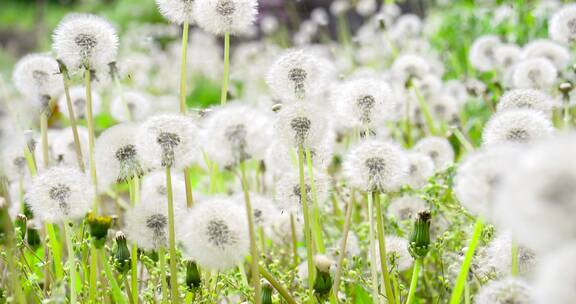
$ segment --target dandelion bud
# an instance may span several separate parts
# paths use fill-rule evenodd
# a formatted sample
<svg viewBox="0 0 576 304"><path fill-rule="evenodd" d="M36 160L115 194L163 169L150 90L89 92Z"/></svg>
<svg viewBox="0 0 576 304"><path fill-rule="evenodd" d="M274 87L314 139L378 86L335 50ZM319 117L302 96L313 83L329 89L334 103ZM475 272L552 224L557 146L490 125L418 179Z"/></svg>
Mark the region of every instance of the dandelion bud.
<svg viewBox="0 0 576 304"><path fill-rule="evenodd" d="M560 84L559 87L560 92L565 96L567 96L573 88L573 85L569 82L564 82Z"/></svg>
<svg viewBox="0 0 576 304"><path fill-rule="evenodd" d="M423 211L418 213L417 217L414 223L414 227L412 232L410 236L408 249L410 253L414 259L423 259L429 251L430 239L430 227L431 213L428 211Z"/></svg>
<svg viewBox="0 0 576 304"><path fill-rule="evenodd" d="M27 228L27 217L23 214L18 214L15 219L14 224L16 230L18 235L19 235L20 239L24 239L25 235L27 231L26 226Z"/></svg>
<svg viewBox="0 0 576 304"><path fill-rule="evenodd" d="M258 3L256 0L195 0L194 13L196 21L202 29L215 35L224 35L225 33L238 34L244 34L248 32L253 24L258 13L257 9Z"/></svg>
<svg viewBox="0 0 576 304"><path fill-rule="evenodd" d="M116 247L113 253L114 261L114 265L118 272L122 274L126 274L131 267L131 254L128 248L126 238L122 231L117 231L115 238L116 243Z"/></svg>
<svg viewBox="0 0 576 304"><path fill-rule="evenodd" d="M325 296L330 292L333 282L331 275L330 270L336 263L333 259L325 255L319 255L314 256L314 263L317 269L314 285L314 291L321 296Z"/></svg>
<svg viewBox="0 0 576 304"><path fill-rule="evenodd" d="M195 289L199 287L201 283L201 273L198 268L197 264L193 261L192 260L188 260L187 262L186 260L186 285L187 285L189 289Z"/></svg>
<svg viewBox="0 0 576 304"><path fill-rule="evenodd" d="M264 304L273 304L272 298L273 290L271 285L267 283L263 283L262 286L262 296L261 294L262 299L261 303Z"/></svg>
<svg viewBox="0 0 576 304"><path fill-rule="evenodd" d="M91 212L87 217L87 221L89 225L90 234L95 247L99 249L103 247L107 237L108 231L112 223L112 218L108 216L98 216Z"/></svg>

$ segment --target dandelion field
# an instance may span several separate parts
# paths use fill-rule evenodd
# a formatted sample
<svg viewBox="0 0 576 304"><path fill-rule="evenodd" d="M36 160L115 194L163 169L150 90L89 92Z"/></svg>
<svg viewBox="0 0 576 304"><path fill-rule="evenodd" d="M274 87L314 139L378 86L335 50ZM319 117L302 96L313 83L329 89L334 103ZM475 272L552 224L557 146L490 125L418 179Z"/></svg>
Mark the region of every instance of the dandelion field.
<svg viewBox="0 0 576 304"><path fill-rule="evenodd" d="M70 1L39 1L36 9L25 1L8 0L0 8L0 303L271 303L506 304L576 304L576 181L576 110L576 5L563 0L509 1L249 0Z"/></svg>

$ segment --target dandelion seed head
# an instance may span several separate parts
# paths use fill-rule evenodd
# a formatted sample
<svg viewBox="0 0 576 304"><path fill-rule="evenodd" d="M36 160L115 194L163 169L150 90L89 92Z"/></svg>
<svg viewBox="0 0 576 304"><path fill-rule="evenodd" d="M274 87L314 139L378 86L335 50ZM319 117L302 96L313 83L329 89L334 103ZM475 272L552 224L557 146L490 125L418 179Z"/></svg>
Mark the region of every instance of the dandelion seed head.
<svg viewBox="0 0 576 304"><path fill-rule="evenodd" d="M415 151L427 155L431 158L434 163L434 167L436 171L443 171L454 162L454 151L451 145L447 139L439 137L426 137L417 142L413 149Z"/></svg>
<svg viewBox="0 0 576 304"><path fill-rule="evenodd" d="M142 179L141 194L142 197L153 197L158 199L156 200L165 200L167 195L166 173L162 170L158 170L147 173ZM183 210L186 203L185 183L183 174L175 172L171 172L171 178L172 192L174 204L178 204ZM195 194L195 200L198 195Z"/></svg>
<svg viewBox="0 0 576 304"><path fill-rule="evenodd" d="M525 88L548 89L555 84L557 77L557 70L553 64L549 60L542 57L535 58L526 59L518 63L515 67L512 76L513 85L517 88Z"/></svg>
<svg viewBox="0 0 576 304"><path fill-rule="evenodd" d="M425 210L427 206L427 204L424 200L417 196L413 195L409 195L394 199L390 204L388 208L388 213L394 217L398 221L413 221L418 212Z"/></svg>
<svg viewBox="0 0 576 304"><path fill-rule="evenodd" d="M138 177L144 175L144 170L141 164L141 154L134 141L134 134L137 130L137 125L127 123L116 125L104 131L97 139L95 145L95 161L97 168L106 168L106 170L98 170L99 184L107 186L116 183L121 183L129 180L134 177ZM87 149L82 151L87 154Z"/></svg>
<svg viewBox="0 0 576 304"><path fill-rule="evenodd" d="M499 37L492 35L486 35L482 36L475 40L470 49L469 54L469 60L472 66L479 70L484 72L493 70L495 68L496 60L496 53L495 51L502 43Z"/></svg>
<svg viewBox="0 0 576 304"><path fill-rule="evenodd" d="M418 55L412 54L403 54L398 57L394 62L391 68L391 73L394 80L403 85L410 79L420 79L429 73L431 68L426 59Z"/></svg>
<svg viewBox="0 0 576 304"><path fill-rule="evenodd" d="M500 112L513 109L529 109L541 112L545 114L549 115L552 109L552 100L548 95L539 90L531 89L515 89L505 93L501 98L497 106L497 110Z"/></svg>
<svg viewBox="0 0 576 304"><path fill-rule="evenodd" d="M316 55L310 50L304 50L295 49L285 51L270 67L266 77L266 81L271 91L277 98L281 98L289 101L312 98L322 94L333 76L333 68L328 61Z"/></svg>
<svg viewBox="0 0 576 304"><path fill-rule="evenodd" d="M291 147L297 147L301 145L306 148L313 149L323 142L324 137L329 127L329 122L327 121L322 109L312 104L306 103L297 103L284 106L277 114L275 125L276 134L283 143Z"/></svg>
<svg viewBox="0 0 576 304"><path fill-rule="evenodd" d="M42 172L37 176L33 178L29 189L25 195L25 200L33 212L36 217L43 221L51 223L57 223L66 220L74 220L84 217L90 208L95 195L89 179L77 169L70 167L53 167Z"/></svg>
<svg viewBox="0 0 576 304"><path fill-rule="evenodd" d="M190 24L194 23L194 6L195 0L156 0L156 3L160 12L165 18L171 22L178 24L182 24L186 22Z"/></svg>
<svg viewBox="0 0 576 304"><path fill-rule="evenodd" d="M246 254L248 254L249 243L248 234L248 227L244 210L237 205L233 200L225 198L214 198L214 199L198 203L194 205L185 224L184 236L182 240L185 249L184 252L187 257L197 262L199 265L208 269L221 270L227 270L241 262Z"/></svg>
<svg viewBox="0 0 576 304"><path fill-rule="evenodd" d="M9 141L3 142L4 146L2 150L2 171L6 176L10 180L17 180L29 176L29 171L27 166L27 162L24 156L24 150L26 146L25 140L20 137L13 137Z"/></svg>
<svg viewBox="0 0 576 304"><path fill-rule="evenodd" d="M113 118L120 122L137 121L143 121L152 111L152 104L150 100L151 97L136 91L128 91L114 98L110 106L110 113Z"/></svg>
<svg viewBox="0 0 576 304"><path fill-rule="evenodd" d="M86 119L86 91L85 87L81 86L74 86L69 89L70 96L72 105L76 119ZM92 111L93 115L97 115L101 112L102 100L100 94L94 90L92 90ZM58 106L60 110L64 116L68 116L68 111L67 102L65 94L62 94L58 100Z"/></svg>
<svg viewBox="0 0 576 304"><path fill-rule="evenodd" d="M480 289L476 297L475 303L480 304L528 304L533 303L533 296L531 295L532 289L524 282L520 279L510 277L501 280L489 282Z"/></svg>
<svg viewBox="0 0 576 304"><path fill-rule="evenodd" d="M570 4L571 5L566 5L556 12L554 14L550 19L548 25L548 29L550 38L560 43L566 44L573 43L576 39L576 5Z"/></svg>
<svg viewBox="0 0 576 304"><path fill-rule="evenodd" d="M536 58L540 57L545 58L552 62L558 70L562 70L569 64L571 59L571 55L567 48L550 40L544 39L536 39L525 45L522 51L522 58Z"/></svg>
<svg viewBox="0 0 576 304"><path fill-rule="evenodd" d="M349 152L344 162L343 167L344 173L350 185L365 191L393 191L399 187L408 170L408 162L404 151L397 145L393 143L381 142L373 140L367 140L359 144Z"/></svg>
<svg viewBox="0 0 576 304"><path fill-rule="evenodd" d="M550 121L545 115L537 111L526 109L517 109L496 113L487 123L482 134L483 140L483 145L487 146L491 146L504 143L525 143L549 137L553 134L555 130Z"/></svg>
<svg viewBox="0 0 576 304"><path fill-rule="evenodd" d="M14 68L12 77L14 85L21 94L30 98L39 98L43 96L54 97L58 95L63 89L61 75L58 74L59 70L58 63L51 56L44 54L31 54L23 57L17 62Z"/></svg>
<svg viewBox="0 0 576 304"><path fill-rule="evenodd" d="M406 156L408 163L408 171L404 183L408 185L413 188L420 188L424 186L427 182L428 178L434 174L434 163L431 158L427 155L423 153L415 152L407 152Z"/></svg>
<svg viewBox="0 0 576 304"><path fill-rule="evenodd" d="M469 96L467 89L464 83L458 80L450 80L446 82L445 81L443 88L443 93L453 97L459 104L463 104L468 100Z"/></svg>
<svg viewBox="0 0 576 304"><path fill-rule="evenodd" d="M503 71L511 67L521 59L521 48L514 44L503 44L498 46L494 50L494 57L495 65L499 70Z"/></svg>
<svg viewBox="0 0 576 304"><path fill-rule="evenodd" d="M82 67L88 67L96 70L107 69L109 63L115 61L118 44L118 38L115 28L105 19L96 15L86 14L70 14L65 16L55 30L53 36L53 43L52 47L56 54L58 59L62 60L69 70L76 70Z"/></svg>
<svg viewBox="0 0 576 304"><path fill-rule="evenodd" d="M197 128L191 118L182 115L174 114L160 114L149 118L140 125L135 135L135 145L140 154L142 162L144 168L174 167L176 169L181 169L190 165L195 160L197 133Z"/></svg>
<svg viewBox="0 0 576 304"><path fill-rule="evenodd" d="M266 233L270 232L270 226L277 217L282 214L282 210L278 209L276 205L271 198L260 194L251 192L249 195L253 213L254 223L257 227L262 227ZM239 193L233 197L234 201L245 211L245 199L243 193Z"/></svg>
<svg viewBox="0 0 576 304"><path fill-rule="evenodd" d="M52 161L59 165L74 166L78 166L78 161L76 153L76 148L73 133L71 127L69 127L58 132L51 137L51 147L50 152ZM87 164L88 159L87 155L88 151L88 131L85 127L79 126L77 127L80 147L83 153L83 157L82 161Z"/></svg>
<svg viewBox="0 0 576 304"><path fill-rule="evenodd" d="M302 211L302 194L299 175L291 173L281 176L276 185L275 201L279 209L283 212L297 214ZM313 172L314 179L313 180L316 192L318 202L320 203L326 201L330 192L330 178L325 174L319 171L315 170ZM306 174L304 184L305 198L308 205L312 205L312 189L311 180L309 174Z"/></svg>
<svg viewBox="0 0 576 304"><path fill-rule="evenodd" d="M206 31L219 36L223 35L227 32L235 35L248 33L253 25L258 13L258 2L255 0L195 0L195 4L193 9L196 21L200 27Z"/></svg>
<svg viewBox="0 0 576 304"><path fill-rule="evenodd" d="M297 169L297 164L295 160L297 156L297 151L292 147L286 145L275 138L272 142L266 152L265 161L267 171L279 177L285 174L285 172L292 171ZM323 141L310 150L310 154L313 167L321 171L325 171L328 168L332 161L334 146L335 135L334 132L330 132L325 136Z"/></svg>
<svg viewBox="0 0 576 304"><path fill-rule="evenodd" d="M401 272L408 269L412 266L413 260L408 250L409 241L403 238L391 235L385 236L387 261L389 269L393 268ZM380 260L380 253L379 246L375 246L376 255ZM370 256L370 250L369 252L369 258ZM380 268L378 271L381 272Z"/></svg>
<svg viewBox="0 0 576 304"><path fill-rule="evenodd" d="M505 277L511 275L512 263L512 243L513 245L512 235L508 232L500 232L489 245L486 251L487 257L487 263L492 267L493 267L498 277ZM527 247L516 244L518 252L518 271L521 276L528 276L532 275L537 263L537 257L535 252Z"/></svg>
<svg viewBox="0 0 576 304"><path fill-rule="evenodd" d="M535 303L540 304L550 303L569 304L573 302L576 297L576 291L573 287L576 282L576 272L574 267L567 267L576 257L576 247L573 243L564 246L563 248L547 256L538 267L535 277L534 290Z"/></svg>

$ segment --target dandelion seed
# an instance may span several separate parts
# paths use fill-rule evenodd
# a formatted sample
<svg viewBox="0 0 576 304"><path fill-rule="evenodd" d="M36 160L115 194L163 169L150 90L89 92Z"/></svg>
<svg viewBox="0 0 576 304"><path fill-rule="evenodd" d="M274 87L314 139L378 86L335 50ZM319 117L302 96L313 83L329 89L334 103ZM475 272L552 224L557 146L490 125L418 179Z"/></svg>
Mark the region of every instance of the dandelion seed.
<svg viewBox="0 0 576 304"><path fill-rule="evenodd" d="M361 143L351 150L347 156L343 165L344 174L351 186L358 188L364 191L379 191L386 192L396 190L401 184L403 179L408 171L408 162L404 151L397 145L393 143L387 143L370 140Z"/></svg>
<svg viewBox="0 0 576 304"><path fill-rule="evenodd" d="M65 220L74 220L84 217L90 208L95 195L88 178L77 169L68 167L53 167L41 173L33 179L25 199L27 203L36 216L43 221L52 223L61 222Z"/></svg>
<svg viewBox="0 0 576 304"><path fill-rule="evenodd" d="M576 39L576 5L572 4L563 7L555 13L551 18L548 25L548 29L550 38L561 43L566 44L573 43Z"/></svg>
<svg viewBox="0 0 576 304"><path fill-rule="evenodd" d="M482 135L483 139L483 145L488 146L505 143L526 143L551 136L554 132L554 128L548 118L543 114L534 110L518 109L498 113L493 116L486 124Z"/></svg>
<svg viewBox="0 0 576 304"><path fill-rule="evenodd" d="M249 31L255 20L257 13L258 2L254 0L194 0L194 16L199 26L208 32L220 36L226 33L237 34L245 34Z"/></svg>
<svg viewBox="0 0 576 304"><path fill-rule="evenodd" d="M191 211L184 229L185 232L182 239L187 257L197 262L200 266L216 270L226 270L236 265L243 260L244 256L248 254L249 245L248 230L248 226L242 208L236 203L229 199L223 198L214 198L214 199L196 204Z"/></svg>
<svg viewBox="0 0 576 304"><path fill-rule="evenodd" d="M167 19L171 22L178 24L182 24L186 22L190 23L194 23L194 8L195 0L156 0L156 3L161 14Z"/></svg>
<svg viewBox="0 0 576 304"><path fill-rule="evenodd" d="M271 66L266 77L266 81L272 92L276 97L285 99L290 101L295 100L309 99L321 95L332 77L333 69L331 65L325 60L312 54L310 51L298 50L287 50Z"/></svg>
<svg viewBox="0 0 576 304"><path fill-rule="evenodd" d="M138 126L130 124L119 124L108 129L101 134L96 141L95 148L95 161L97 167L107 169L98 171L99 184L104 185L110 185L114 183L120 183L128 181L134 177L138 177L144 174L144 170L141 164L141 154L135 145L134 133L136 132Z"/></svg>
<svg viewBox="0 0 576 304"><path fill-rule="evenodd" d="M76 70L82 67L86 67L97 70L106 69L109 63L115 61L118 44L118 39L115 28L108 21L101 17L95 15L85 14L71 14L64 17L55 30L53 36L53 49L57 55L57 58L63 61L69 70Z"/></svg>
<svg viewBox="0 0 576 304"><path fill-rule="evenodd" d="M531 294L531 288L521 280L516 278L506 278L502 280L489 282L489 283L482 287L476 297L475 304L508 304L512 303L517 304L528 304L533 303L533 297Z"/></svg>
<svg viewBox="0 0 576 304"><path fill-rule="evenodd" d="M417 152L422 153L429 156L434 163L434 167L436 171L442 171L452 164L454 160L454 152L452 147L450 143L445 138L437 137L428 137L422 139L414 146L413 150Z"/></svg>
<svg viewBox="0 0 576 304"><path fill-rule="evenodd" d="M149 118L141 124L135 135L134 143L137 151L140 151L141 160L144 168L173 167L177 169L182 169L192 164L195 159L197 134L197 128L190 117L173 114L161 114Z"/></svg>

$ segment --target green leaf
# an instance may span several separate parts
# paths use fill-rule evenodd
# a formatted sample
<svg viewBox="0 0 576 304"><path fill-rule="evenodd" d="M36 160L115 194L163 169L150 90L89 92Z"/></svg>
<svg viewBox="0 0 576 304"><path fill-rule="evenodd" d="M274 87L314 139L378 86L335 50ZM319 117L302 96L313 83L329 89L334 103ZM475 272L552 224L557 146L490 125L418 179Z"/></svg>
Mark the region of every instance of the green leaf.
<svg viewBox="0 0 576 304"><path fill-rule="evenodd" d="M367 291L360 285L356 284L354 287L354 302L352 303L359 304L371 304L373 303L371 297Z"/></svg>

